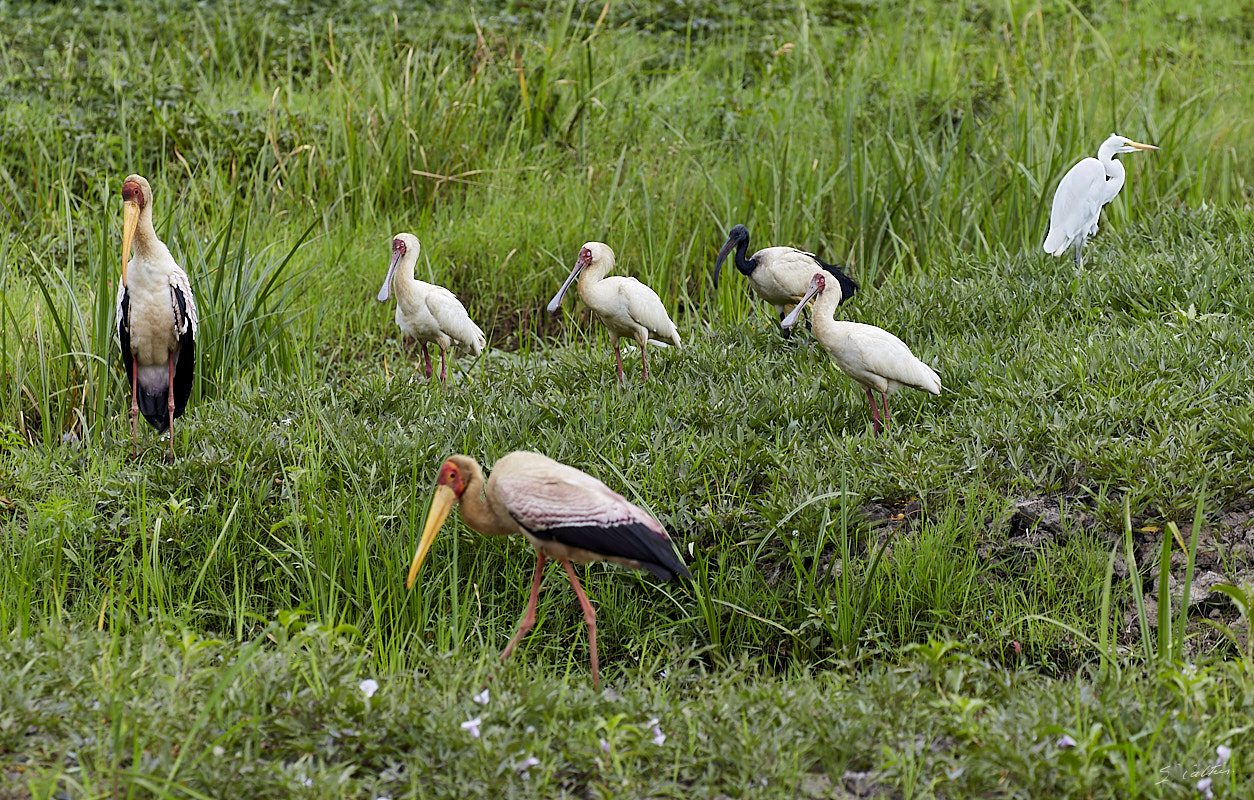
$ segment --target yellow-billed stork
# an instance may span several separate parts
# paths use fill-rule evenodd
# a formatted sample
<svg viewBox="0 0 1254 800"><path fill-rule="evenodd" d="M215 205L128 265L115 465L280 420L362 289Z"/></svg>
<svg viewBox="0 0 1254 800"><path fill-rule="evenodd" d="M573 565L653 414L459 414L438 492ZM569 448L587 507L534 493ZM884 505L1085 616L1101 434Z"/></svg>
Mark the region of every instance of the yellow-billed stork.
<svg viewBox="0 0 1254 800"><path fill-rule="evenodd" d="M152 191L148 181L140 175L132 174L122 184L123 212L123 265L116 303L116 315L121 356L132 390L131 416L134 453L138 453L137 419L140 412L158 434L169 431L170 459L174 458L173 420L182 415L191 392L195 362L195 337L197 330L197 312L188 277L174 260L165 244L158 238L153 224Z"/></svg>
<svg viewBox="0 0 1254 800"><path fill-rule="evenodd" d="M605 277L615 266L614 252L601 242L588 242L583 245L571 273L547 306L549 313L555 313L571 284L579 277L578 294L606 327L616 356L618 379L622 382L625 378L619 346L619 337L631 337L640 349L642 364L642 380L648 380L646 349L648 343L681 348L680 336L658 295L650 288L632 277Z"/></svg>
<svg viewBox="0 0 1254 800"><path fill-rule="evenodd" d="M432 379L432 367L427 344L433 342L439 347L441 361L440 382L446 383L446 352L451 349L473 356L479 355L486 346L486 338L483 332L470 318L464 306L448 289L414 279L414 269L420 250L419 239L410 233L397 233L392 242L392 257L385 281L376 298L381 303L388 300L393 290L396 296L395 320L402 333L416 341L422 352L427 380Z"/></svg>
<svg viewBox="0 0 1254 800"><path fill-rule="evenodd" d="M499 459L486 482L477 461L465 455L452 455L441 465L427 520L407 578L406 587L411 589L430 546L455 504L460 503L462 517L467 526L485 536L522 534L538 552L528 606L515 634L501 655L503 661L534 625L536 608L546 558L553 558L561 563L582 607L588 631L593 684L599 684L595 613L570 563L605 559L633 569L643 569L664 580L691 575L675 552L661 523L590 475L537 453L517 450Z"/></svg>
<svg viewBox="0 0 1254 800"><path fill-rule="evenodd" d="M805 304L816 295L813 313L813 334L841 370L864 387L871 406L874 432L878 435L882 427L880 410L876 403L875 394L880 394L883 403L882 424L889 422L888 398L904 385L937 395L941 394L942 386L939 376L931 367L915 357L908 347L896 336L876 326L833 319L841 295L825 291L828 274L818 273L813 275L806 294L782 323L786 329L795 325Z"/></svg>

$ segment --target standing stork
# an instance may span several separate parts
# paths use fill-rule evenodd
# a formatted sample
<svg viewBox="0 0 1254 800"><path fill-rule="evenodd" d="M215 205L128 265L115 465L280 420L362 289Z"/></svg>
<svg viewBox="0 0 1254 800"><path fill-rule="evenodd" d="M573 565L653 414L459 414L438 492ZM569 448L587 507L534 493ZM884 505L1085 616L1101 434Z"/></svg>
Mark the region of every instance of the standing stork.
<svg viewBox="0 0 1254 800"><path fill-rule="evenodd" d="M817 255L791 247L779 246L763 248L746 258L750 233L744 225L738 224L731 229L717 257L714 273L714 286L717 291L721 268L728 255L735 249L735 267L747 278L752 289L759 298L773 305L781 320L799 303L809 287L810 280L816 269L824 270L837 281L839 292L836 296L839 304L853 296L859 288L857 283L839 267L825 263ZM789 328L781 328L786 339L792 334Z"/></svg>
<svg viewBox="0 0 1254 800"><path fill-rule="evenodd" d="M1102 207L1115 199L1125 182L1125 169L1120 161L1115 158L1118 154L1160 149L1155 146L1136 142L1113 133L1100 146L1097 158L1085 158L1070 169L1059 183L1052 205L1049 231L1043 245L1045 251L1056 257L1063 255L1074 243L1074 260L1077 267L1081 266L1081 252L1087 239L1097 233L1100 214Z"/></svg>
<svg viewBox="0 0 1254 800"><path fill-rule="evenodd" d="M819 273L812 276L807 293L782 323L786 329L795 325L805 304L816 295L813 313L813 331L817 339L840 369L864 387L871 406L874 432L877 436L883 425L889 423L888 398L904 385L937 395L942 391L940 378L932 368L914 356L908 347L894 335L876 326L833 319L841 295L825 293L826 275ZM883 406L882 417L874 395L881 395Z"/></svg>
<svg viewBox="0 0 1254 800"><path fill-rule="evenodd" d="M410 233L397 233L392 242L393 256L383 285L376 298L379 303L387 301L393 289L396 294L396 323L403 333L417 342L423 354L426 379L431 380L433 372L427 343L435 343L439 349L441 362L440 377L441 384L446 384L446 353L450 348L477 357L486 346L486 338L483 332L470 318L464 306L448 289L414 279L414 268L420 249L419 239Z"/></svg>
<svg viewBox="0 0 1254 800"><path fill-rule="evenodd" d="M692 576L674 551L663 526L644 510L634 505L592 476L537 453L518 450L498 459L485 485L482 469L474 459L464 455L453 455L442 464L425 526L407 577L406 588L411 589L431 544L455 504L460 503L462 517L467 526L485 536L522 534L538 552L527 609L514 636L500 656L507 659L521 639L534 627L537 602L546 558L554 558L562 565L582 607L588 631L593 685L599 685L599 668L594 611L570 563L606 560L634 569L646 569L661 580Z"/></svg>
<svg viewBox="0 0 1254 800"><path fill-rule="evenodd" d="M642 380L648 381L646 346L649 342L663 346L681 347L680 336L658 295L650 288L632 277L605 277L615 266L614 252L601 242L587 242L582 248L571 273L547 306L548 313L555 313L560 306L564 295L578 276L578 294L606 327L615 353L619 380L624 383L625 377L619 346L620 336L632 337L640 349L642 364Z"/></svg>
<svg viewBox="0 0 1254 800"><path fill-rule="evenodd" d="M148 180L133 173L123 182L123 263L116 310L121 357L132 389L131 416L134 454L138 454L137 418L140 412L157 433L169 432L170 460L174 459L173 421L183 414L191 391L194 371L197 315L194 299L187 275L174 260L165 244L158 239L153 223L152 192Z"/></svg>

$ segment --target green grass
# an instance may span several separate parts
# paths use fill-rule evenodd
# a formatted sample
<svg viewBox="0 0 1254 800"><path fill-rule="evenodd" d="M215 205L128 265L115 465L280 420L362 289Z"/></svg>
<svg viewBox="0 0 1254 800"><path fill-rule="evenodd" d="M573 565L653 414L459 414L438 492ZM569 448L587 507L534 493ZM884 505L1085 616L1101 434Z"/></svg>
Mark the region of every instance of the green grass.
<svg viewBox="0 0 1254 800"><path fill-rule="evenodd" d="M1194 779L1158 771L1212 760L1220 743L1238 752L1214 790L1240 797L1254 782L1242 751L1252 690L1244 592L1187 613L1151 593L1163 563L1193 579L1166 532L1246 505L1254 486L1254 292L1248 107L1254 102L1249 4L911 4L611 6L515 3L468 13L457 3L393 16L388 7L166 5L155 8L100 3L89 16L56 4L13 8L0 30L0 372L0 797L389 796L827 796L865 772L875 794L906 797L1195 796ZM504 668L495 661L523 611L533 555L522 540L485 540L450 521L410 594L402 586L438 464L453 451L490 462L519 447L538 450L596 475L665 522L695 579L680 586L599 564L582 571L596 608L607 695L590 690L583 619L560 575L550 570L535 630ZM898 394L889 436L872 438L865 399L802 331L788 344L734 272L715 293L708 274L727 227L748 223L755 247L790 242L851 263L864 288L841 315L891 329L943 375L943 395ZM132 170L153 180L157 228L191 276L201 311L197 386L170 466L146 430L138 460L129 459L128 401L111 329L120 240L117 188ZM541 310L584 240L601 239L674 310L686 347L653 354L651 383L617 383L605 334L578 303L553 320ZM390 306L373 303L395 231L412 229L424 243L417 272L456 290L497 346L455 366L447 391L423 383L399 344ZM1113 129L1164 149L1124 159L1130 176L1079 270L1038 252L1055 181ZM1244 551L1205 532L1191 545L1234 578L1251 568ZM1023 498L1061 498L1067 513L1049 536L1015 515ZM367 707L356 685L367 676L384 686ZM458 726L474 715L486 720L477 742ZM482 709L469 699L488 681L494 701ZM515 768L529 753L540 759L523 780ZM652 716L669 738L653 745ZM1149 606L1172 625L1150 627Z"/></svg>

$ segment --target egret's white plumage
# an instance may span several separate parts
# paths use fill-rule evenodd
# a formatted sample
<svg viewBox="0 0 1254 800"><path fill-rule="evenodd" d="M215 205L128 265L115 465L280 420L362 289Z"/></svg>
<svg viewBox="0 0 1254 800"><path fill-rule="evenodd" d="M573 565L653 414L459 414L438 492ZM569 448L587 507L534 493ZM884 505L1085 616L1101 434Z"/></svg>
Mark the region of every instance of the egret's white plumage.
<svg viewBox="0 0 1254 800"><path fill-rule="evenodd" d="M464 306L448 289L414 279L414 269L420 250L419 240L410 233L398 233L393 240L393 257L384 283L377 296L378 302L385 302L394 290L396 297L396 322L403 334L412 338L418 343L423 353L426 377L433 377L427 343L434 343L439 347L441 358L440 381L446 381L446 352L452 349L476 357L486 346L486 338L483 332L470 318Z"/></svg>
<svg viewBox="0 0 1254 800"><path fill-rule="evenodd" d="M1052 205L1049 231L1043 245L1045 251L1056 257L1063 255L1069 247L1075 246L1074 257L1078 266L1086 239L1097 233L1101 209L1118 195L1125 182L1126 171L1116 155L1144 150L1158 150L1156 146L1138 143L1113 133L1103 143L1096 158L1090 157L1084 159L1071 168L1059 183Z"/></svg>
<svg viewBox="0 0 1254 800"><path fill-rule="evenodd" d="M756 296L773 306L782 319L803 297L816 270L823 270L840 285L828 288L828 292L839 291L839 303L849 299L858 289L858 284L839 267L825 263L815 254L791 247L779 246L763 248L746 258L749 235L747 227L738 224L732 228L716 259L714 275L714 283L717 290L722 265L732 250L736 251L734 262L737 269L745 276Z"/></svg>
<svg viewBox="0 0 1254 800"><path fill-rule="evenodd" d="M605 277L615 265L614 252L601 242L588 242L583 247L572 271L548 306L549 313L556 313L567 290L578 276L578 295L604 324L609 334L616 357L619 380L625 379L618 340L624 336L633 339L640 348L644 380L648 379L646 345L650 343L681 348L680 336L658 295L650 288L632 277Z"/></svg>
<svg viewBox="0 0 1254 800"><path fill-rule="evenodd" d="M192 387L195 339L198 322L195 302L187 275L174 260L167 247L157 236L153 223L152 190L146 178L133 173L124 180L122 189L124 218L123 233L124 265L116 299L116 317L123 362L132 386L132 418L133 438L137 450L137 418L140 413L158 433L165 432L184 411ZM173 459L173 435L171 431L170 454Z"/></svg>
<svg viewBox="0 0 1254 800"><path fill-rule="evenodd" d="M834 314L840 299L838 294L828 294L825 290L825 274L813 274L809 289L803 299L782 323L787 328L795 325L806 302L817 294L813 310L813 333L840 369L864 387L871 405L873 426L877 435L881 427L881 415L873 394L879 394L883 403L883 423L889 421L888 398L905 385L939 396L942 389L940 378L930 366L918 359L898 337L876 326L834 319Z"/></svg>

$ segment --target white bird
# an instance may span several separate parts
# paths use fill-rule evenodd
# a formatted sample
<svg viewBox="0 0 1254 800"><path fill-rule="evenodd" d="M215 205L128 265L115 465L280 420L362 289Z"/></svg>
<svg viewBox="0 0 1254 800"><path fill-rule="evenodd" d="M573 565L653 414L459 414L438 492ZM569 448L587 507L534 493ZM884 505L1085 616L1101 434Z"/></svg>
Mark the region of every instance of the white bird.
<svg viewBox="0 0 1254 800"><path fill-rule="evenodd" d="M825 294L826 275L819 273L813 276L806 295L782 323L786 329L795 325L805 304L817 293L813 313L813 333L840 369L864 387L872 409L872 418L875 435L889 421L888 398L904 385L937 395L942 391L940 378L932 368L914 356L908 347L896 336L876 326L834 319L834 313L840 300L839 294ZM874 395L881 395L883 406L882 417Z"/></svg>
<svg viewBox="0 0 1254 800"><path fill-rule="evenodd" d="M620 336L632 337L640 349L643 369L642 379L647 381L648 370L645 352L648 341L663 346L672 345L681 349L680 336L658 295L650 288L631 277L604 277L614 268L615 256L608 246L599 242L587 242L582 248L572 271L548 305L548 312L555 313L571 284L579 277L578 292L585 304L597 315L608 331L615 354L619 381L625 380L619 344Z"/></svg>
<svg viewBox="0 0 1254 800"><path fill-rule="evenodd" d="M473 356L479 355L486 346L486 338L483 332L470 318L464 306L448 289L414 279L414 268L420 249L419 239L410 233L397 233L393 240L392 249L393 255L385 281L377 296L379 303L387 301L392 291L396 294L396 322L403 334L416 340L424 356L425 374L429 381L432 377L432 366L427 344L433 342L439 347L441 360L440 381L446 383L446 352L451 349Z"/></svg>
<svg viewBox="0 0 1254 800"><path fill-rule="evenodd" d="M140 412L158 434L169 431L170 459L174 458L173 420L182 415L191 392L194 372L197 313L188 277L174 260L165 244L158 239L153 223L152 191L147 180L135 173L125 179L122 187L123 209L123 267L117 295L116 315L122 360L132 389L131 417L134 453L138 453L137 419Z"/></svg>
<svg viewBox="0 0 1254 800"><path fill-rule="evenodd" d="M1081 252L1087 239L1097 233L1101 208L1116 197L1125 183L1125 170L1116 155L1146 150L1159 150L1156 146L1136 142L1116 134L1112 134L1100 146L1097 158L1085 158L1070 169L1062 179L1056 191L1052 206L1049 231L1043 245L1045 251L1056 257L1061 256L1074 244L1074 259L1077 266L1081 266Z"/></svg>
<svg viewBox="0 0 1254 800"><path fill-rule="evenodd" d="M825 263L817 255L791 247L779 246L760 249L750 257L746 257L750 233L745 226L738 224L732 228L725 243L719 251L714 270L714 286L717 291L722 264L734 247L736 252L734 263L737 269L747 278L752 289L759 298L773 305L781 320L796 306L809 287L810 280L816 269L827 271L839 284L840 302L847 300L858 290L858 284L839 267ZM783 329L785 337L792 335L790 329Z"/></svg>
<svg viewBox="0 0 1254 800"><path fill-rule="evenodd" d="M657 520L590 475L535 452L515 451L498 460L486 482L477 461L465 455L451 455L441 467L427 518L405 585L411 589L430 546L455 504L460 503L462 517L467 526L486 536L522 534L538 552L528 606L518 629L500 657L506 659L534 625L536 608L546 558L553 558L562 565L582 607L589 635L593 685L599 684L599 668L594 611L570 563L605 559L633 569L646 569L661 580L692 576L675 552L663 526Z"/></svg>

